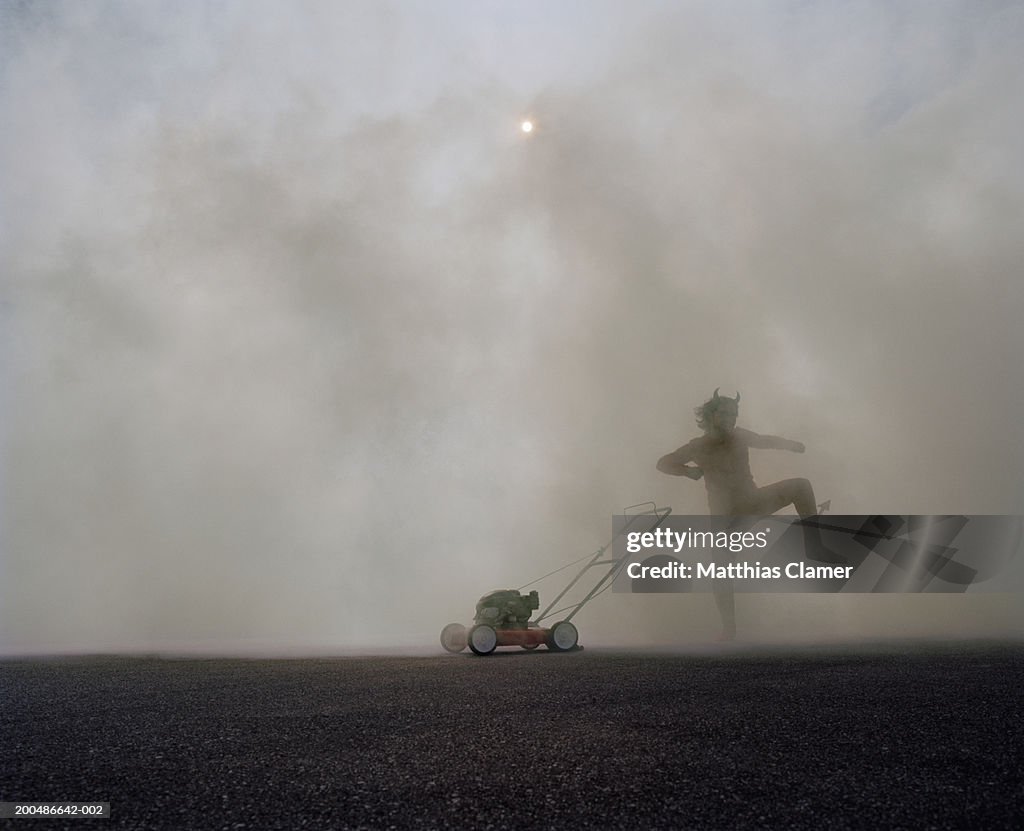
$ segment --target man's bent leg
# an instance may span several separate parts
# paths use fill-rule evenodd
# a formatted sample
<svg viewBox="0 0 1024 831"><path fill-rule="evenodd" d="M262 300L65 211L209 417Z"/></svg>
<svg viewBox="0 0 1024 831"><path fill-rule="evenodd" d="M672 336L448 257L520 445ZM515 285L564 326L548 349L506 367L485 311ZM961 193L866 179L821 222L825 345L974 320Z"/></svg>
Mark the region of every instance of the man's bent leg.
<svg viewBox="0 0 1024 831"><path fill-rule="evenodd" d="M751 507L757 510L751 510L751 514L766 515L772 514L792 504L801 517L810 517L816 513L815 495L810 482L804 478L793 478L774 483L756 490Z"/></svg>
<svg viewBox="0 0 1024 831"><path fill-rule="evenodd" d="M796 478L781 481L758 489L753 507L757 508L756 513L768 515L790 505L795 507L802 520L809 520L813 523L816 518L816 503L812 486L807 479ZM804 539L805 555L808 559L831 564L846 564L846 558L825 546L819 529L813 524L801 523Z"/></svg>

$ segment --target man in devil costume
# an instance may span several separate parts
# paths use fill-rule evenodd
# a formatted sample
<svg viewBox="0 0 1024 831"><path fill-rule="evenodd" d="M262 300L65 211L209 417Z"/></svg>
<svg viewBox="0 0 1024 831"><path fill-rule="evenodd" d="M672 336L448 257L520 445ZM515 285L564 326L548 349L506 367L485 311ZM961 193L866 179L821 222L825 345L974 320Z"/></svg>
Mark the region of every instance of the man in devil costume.
<svg viewBox="0 0 1024 831"><path fill-rule="evenodd" d="M740 394L733 398L720 396L717 388L711 399L695 409L698 425L705 433L658 460L657 469L666 474L687 477L696 481L704 478L711 515L762 516L772 514L790 505L794 506L801 518L813 517L817 513L814 493L810 482L803 478L788 479L762 487L755 485L750 469L749 449L776 449L802 453L806 449L802 443L775 436L758 434L736 426ZM803 524L805 553L809 559L836 564L845 563L845 559L824 546L818 528L813 524ZM730 640L735 637L735 617L733 592L715 591L716 600L723 620L723 639Z"/></svg>

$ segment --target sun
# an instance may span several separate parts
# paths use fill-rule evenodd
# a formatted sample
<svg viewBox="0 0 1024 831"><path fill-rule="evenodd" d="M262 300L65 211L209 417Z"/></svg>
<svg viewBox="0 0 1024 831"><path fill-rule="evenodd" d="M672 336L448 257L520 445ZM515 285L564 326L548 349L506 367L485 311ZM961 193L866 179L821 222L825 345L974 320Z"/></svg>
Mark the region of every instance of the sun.
<svg viewBox="0 0 1024 831"><path fill-rule="evenodd" d="M534 128L534 123L530 120L525 120L521 122L520 127L521 131L525 134L529 134L533 132Z"/></svg>

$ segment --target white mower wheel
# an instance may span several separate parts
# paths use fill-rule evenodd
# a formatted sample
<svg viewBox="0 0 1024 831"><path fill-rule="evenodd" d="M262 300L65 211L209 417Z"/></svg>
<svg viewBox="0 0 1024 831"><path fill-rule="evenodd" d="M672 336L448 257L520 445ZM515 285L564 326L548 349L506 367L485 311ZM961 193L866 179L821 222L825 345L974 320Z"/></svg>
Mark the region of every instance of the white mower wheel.
<svg viewBox="0 0 1024 831"><path fill-rule="evenodd" d="M442 631L440 637L441 644L445 650L451 653L458 653L465 649L467 645L467 631L465 626L460 623L449 623Z"/></svg>
<svg viewBox="0 0 1024 831"><path fill-rule="evenodd" d="M578 643L578 631L574 625L568 621L561 621L552 626L546 640L547 645L550 650L560 652L569 651L575 648Z"/></svg>
<svg viewBox="0 0 1024 831"><path fill-rule="evenodd" d="M469 647L475 654L483 656L491 654L495 649L497 645L497 633L495 629L487 624L478 624L469 629L468 640Z"/></svg>

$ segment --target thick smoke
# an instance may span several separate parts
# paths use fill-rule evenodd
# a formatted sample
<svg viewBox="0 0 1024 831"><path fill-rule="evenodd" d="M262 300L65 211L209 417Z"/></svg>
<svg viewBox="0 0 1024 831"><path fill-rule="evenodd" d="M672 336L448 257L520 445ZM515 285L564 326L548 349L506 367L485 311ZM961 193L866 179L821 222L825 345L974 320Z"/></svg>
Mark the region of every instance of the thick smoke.
<svg viewBox="0 0 1024 831"><path fill-rule="evenodd" d="M9 6L1 18L3 329L0 650L333 648L431 641L445 621L468 618L480 593L523 583L604 543L613 511L650 498L691 514L706 510L701 486L657 474L654 460L697 434L691 411L716 387L743 393L742 425L804 441L806 456L761 452L752 459L758 482L806 475L838 513L1021 513L1024 490L1021 240L1024 85L1016 52L1024 21L1020 7L978 3L839 9L831 4L561 7L443 6L438 14L376 4L191 6L74 3ZM1020 601L901 597L741 599L741 611L769 636L1020 631ZM638 643L703 637L715 627L711 598L606 596L580 619L585 630ZM524 114L539 124L529 139L515 129Z"/></svg>

